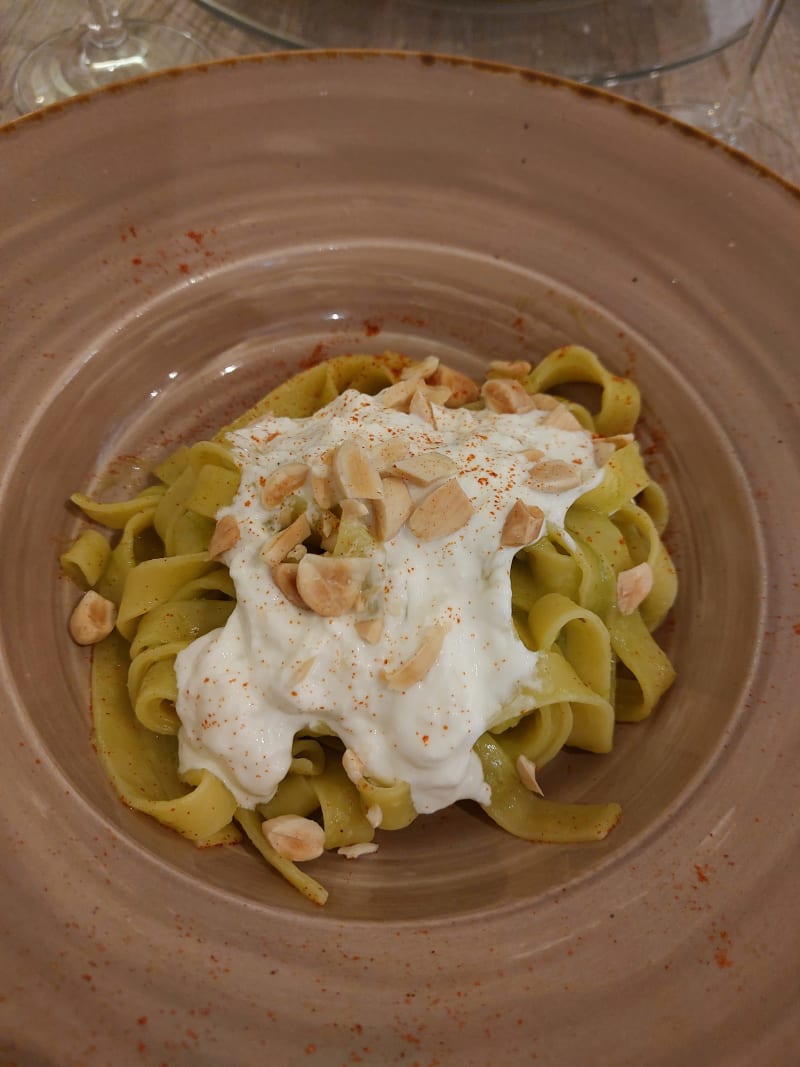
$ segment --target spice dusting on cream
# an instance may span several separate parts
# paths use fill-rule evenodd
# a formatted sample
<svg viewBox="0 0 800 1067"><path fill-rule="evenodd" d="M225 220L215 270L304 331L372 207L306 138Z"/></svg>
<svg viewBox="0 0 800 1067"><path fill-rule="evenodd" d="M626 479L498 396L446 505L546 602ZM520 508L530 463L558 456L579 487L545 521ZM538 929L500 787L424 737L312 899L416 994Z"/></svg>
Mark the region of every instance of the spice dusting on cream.
<svg viewBox="0 0 800 1067"><path fill-rule="evenodd" d="M563 526L569 505L601 479L591 436L562 407L554 418L551 403L538 405L512 387L485 391L486 409L447 408L438 403L445 398L420 377L396 383L373 398L350 390L308 419L270 417L230 435L243 478L233 504L220 512L222 554L236 586L237 604L226 625L192 642L177 658L180 769L206 768L218 776L245 808L270 799L289 770L293 736L306 730L337 734L365 776L384 782L407 781L417 813L431 813L464 798L486 804L491 796L472 746L482 733L535 704L538 658L515 635L511 612L510 564L519 547Z"/></svg>

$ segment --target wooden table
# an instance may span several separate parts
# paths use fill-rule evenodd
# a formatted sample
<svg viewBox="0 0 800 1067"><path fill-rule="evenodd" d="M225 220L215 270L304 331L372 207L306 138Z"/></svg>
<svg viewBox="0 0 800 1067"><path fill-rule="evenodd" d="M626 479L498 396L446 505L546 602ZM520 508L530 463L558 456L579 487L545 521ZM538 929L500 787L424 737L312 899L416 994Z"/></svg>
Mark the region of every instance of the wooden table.
<svg viewBox="0 0 800 1067"><path fill-rule="evenodd" d="M753 152L761 161L794 182L800 182L800 1L789 0L762 60L745 110L780 133L779 138L765 138ZM0 123L17 117L11 94L14 70L22 57L42 40L86 16L85 0L0 0ZM161 20L187 30L207 46L215 57L243 55L278 47L265 36L238 27L189 0L130 0L123 4L123 15ZM616 91L659 108L678 101L715 100L724 84L738 46L734 46L720 55L700 61L680 71L622 86ZM620 19L624 19L625 2L620 3Z"/></svg>

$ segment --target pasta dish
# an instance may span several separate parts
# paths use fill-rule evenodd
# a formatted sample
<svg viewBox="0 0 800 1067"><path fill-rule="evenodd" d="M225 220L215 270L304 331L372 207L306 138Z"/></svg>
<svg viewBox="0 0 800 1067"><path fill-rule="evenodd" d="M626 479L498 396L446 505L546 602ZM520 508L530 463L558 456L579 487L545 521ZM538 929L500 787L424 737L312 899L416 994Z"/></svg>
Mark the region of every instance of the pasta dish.
<svg viewBox="0 0 800 1067"><path fill-rule="evenodd" d="M211 440L180 448L155 469L153 483L127 501L103 503L78 493L71 498L90 522L61 558L62 569L85 590L69 621L74 640L93 647L92 696L95 745L120 798L203 847L247 839L294 887L321 905L328 892L302 865L332 850L350 859L376 851L381 834L460 801L476 802L502 829L531 842L577 842L603 839L621 817L618 803L574 804L544 797L536 775L567 746L603 755L612 749L615 724L647 717L675 678L670 661L652 636L676 598L676 573L661 539L668 513L664 493L648 475L634 433L641 401L634 382L612 374L585 348L566 345L533 366L524 361L490 363L482 385L430 357L418 362L396 354L336 357L295 375ZM592 386L600 399L595 412L574 398L573 385Z"/></svg>

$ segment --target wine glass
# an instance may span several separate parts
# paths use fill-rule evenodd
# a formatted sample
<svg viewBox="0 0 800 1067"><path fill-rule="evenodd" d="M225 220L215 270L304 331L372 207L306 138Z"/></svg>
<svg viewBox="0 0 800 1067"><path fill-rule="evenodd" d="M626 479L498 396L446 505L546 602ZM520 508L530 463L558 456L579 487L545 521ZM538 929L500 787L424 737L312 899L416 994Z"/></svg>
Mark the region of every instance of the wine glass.
<svg viewBox="0 0 800 1067"><path fill-rule="evenodd" d="M15 105L21 114L102 86L168 67L205 61L211 57L209 51L188 33L158 22L120 18L119 4L103 0L88 0L89 20L45 40L24 58L16 71L13 88Z"/></svg>
<svg viewBox="0 0 800 1067"><path fill-rule="evenodd" d="M688 104L674 104L662 106L662 110L707 132L718 139L747 152L757 159L772 157L778 147L796 163L794 149L789 141L773 128L749 116L744 106L752 85L754 75L786 0L762 0L741 46L729 78L719 98L711 102Z"/></svg>

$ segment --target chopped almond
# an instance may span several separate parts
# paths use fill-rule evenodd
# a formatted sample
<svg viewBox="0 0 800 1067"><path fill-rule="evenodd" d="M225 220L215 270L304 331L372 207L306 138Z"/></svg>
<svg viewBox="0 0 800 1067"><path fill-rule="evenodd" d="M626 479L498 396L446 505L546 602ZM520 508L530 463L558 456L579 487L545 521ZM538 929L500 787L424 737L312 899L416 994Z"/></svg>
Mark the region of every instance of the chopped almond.
<svg viewBox="0 0 800 1067"><path fill-rule="evenodd" d="M431 404L427 397L417 388L412 397L409 406L409 414L413 415L435 428L435 418Z"/></svg>
<svg viewBox="0 0 800 1067"><path fill-rule="evenodd" d="M435 372L439 366L439 358L433 355L429 355L419 363L405 368L400 375L400 380L417 379L424 380L429 378Z"/></svg>
<svg viewBox="0 0 800 1067"><path fill-rule="evenodd" d="M448 407L459 407L477 400L480 395L480 389L476 382L464 374L453 369L440 364L436 371L427 379L431 385L448 387L451 393L446 402Z"/></svg>
<svg viewBox="0 0 800 1067"><path fill-rule="evenodd" d="M218 520L208 546L208 559L216 560L233 547L240 540L240 532L238 523L234 516L226 515Z"/></svg>
<svg viewBox="0 0 800 1067"><path fill-rule="evenodd" d="M357 442L348 439L340 445L333 456L333 470L335 478L342 495L347 498L370 499L380 498L382 491L381 482L379 474Z"/></svg>
<svg viewBox="0 0 800 1067"><path fill-rule="evenodd" d="M616 446L610 441L599 439L594 442L593 446L595 463L598 468L603 467L616 451Z"/></svg>
<svg viewBox="0 0 800 1067"><path fill-rule="evenodd" d="M557 429L572 431L579 431L584 429L580 422L569 410L564 404L559 404L552 409L542 421L541 425Z"/></svg>
<svg viewBox="0 0 800 1067"><path fill-rule="evenodd" d="M441 650L448 628L444 625L439 623L423 631L422 639L419 647L409 660L396 669L382 672L387 686L394 691L401 692L406 690L427 676L437 659Z"/></svg>
<svg viewBox="0 0 800 1067"><path fill-rule="evenodd" d="M526 505L523 501L517 499L506 518L501 535L501 545L505 547L519 547L530 544L537 539L541 531L544 520L544 515L540 508Z"/></svg>
<svg viewBox="0 0 800 1067"><path fill-rule="evenodd" d="M428 541L447 536L462 528L474 514L473 506L456 479L450 479L425 497L413 510L408 520L408 527L419 540Z"/></svg>
<svg viewBox="0 0 800 1067"><path fill-rule="evenodd" d="M357 632L362 639L368 644L376 644L380 639L382 635L384 627L384 620L383 615L371 618L357 620L354 625Z"/></svg>
<svg viewBox="0 0 800 1067"><path fill-rule="evenodd" d="M89 590L82 597L73 611L69 623L69 631L74 641L81 645L92 645L101 641L111 633L116 623L117 609L113 602L103 597L94 590Z"/></svg>
<svg viewBox="0 0 800 1067"><path fill-rule="evenodd" d="M342 767L347 777L354 785L358 785L364 778L365 765L358 755L352 749L346 748L341 758Z"/></svg>
<svg viewBox="0 0 800 1067"><path fill-rule="evenodd" d="M298 545L306 540L310 536L311 530L306 514L302 513L285 529L281 531L262 546L259 552L260 558L272 568L283 561L288 553Z"/></svg>
<svg viewBox="0 0 800 1067"><path fill-rule="evenodd" d="M262 828L264 835L271 846L281 857L296 862L308 861L319 857L324 851L325 834L323 828L312 820L296 815L286 814L264 821Z"/></svg>
<svg viewBox="0 0 800 1067"><path fill-rule="evenodd" d="M384 406L395 409L407 411L410 400L417 388L418 381L416 377L403 379L383 389L377 394L377 398Z"/></svg>
<svg viewBox="0 0 800 1067"><path fill-rule="evenodd" d="M349 860L353 860L365 855L375 853L379 847L377 843L373 842L360 842L345 846L342 846L337 849L338 854Z"/></svg>
<svg viewBox="0 0 800 1067"><path fill-rule="evenodd" d="M540 410L553 411L564 403L557 398L545 393L535 393L531 398L536 409Z"/></svg>
<svg viewBox="0 0 800 1067"><path fill-rule="evenodd" d="M520 755L516 762L516 768L519 779L523 786L529 790L541 796L544 795L542 790L536 778L536 766L529 758L524 755Z"/></svg>
<svg viewBox="0 0 800 1067"><path fill-rule="evenodd" d="M298 665L292 675L292 684L298 684L306 678L310 672L315 662L315 657L311 656Z"/></svg>
<svg viewBox="0 0 800 1067"><path fill-rule="evenodd" d="M531 462L537 462L544 457L545 453L541 450L535 447L531 447L522 450L520 454L522 455Z"/></svg>
<svg viewBox="0 0 800 1067"><path fill-rule="evenodd" d="M285 497L303 485L309 473L309 466L304 463L289 463L278 468L267 477L261 493L261 500L265 507L274 507L281 503Z"/></svg>
<svg viewBox="0 0 800 1067"><path fill-rule="evenodd" d="M373 828L378 828L381 824L383 820L383 811L379 804L375 803L370 806L365 813L367 820Z"/></svg>
<svg viewBox="0 0 800 1067"><path fill-rule="evenodd" d="M534 465L531 469L529 481L532 487L542 492L554 493L561 492L578 487L581 483L581 475L574 465L561 460L556 459L543 461Z"/></svg>
<svg viewBox="0 0 800 1067"><path fill-rule="evenodd" d="M271 568L271 574L276 585L285 598L296 607L305 608L305 604L297 589L297 578L298 562L281 562Z"/></svg>
<svg viewBox="0 0 800 1067"><path fill-rule="evenodd" d="M391 474L415 485L426 486L443 478L452 476L458 469L456 463L449 457L437 451L427 451L398 461L391 469Z"/></svg>
<svg viewBox="0 0 800 1067"><path fill-rule="evenodd" d="M441 406L445 406L452 396L452 389L444 385L432 385L422 382L418 384L417 392L424 396L431 404L435 404Z"/></svg>
<svg viewBox="0 0 800 1067"><path fill-rule="evenodd" d="M374 508L376 531L378 538L382 541L389 541L396 535L408 518L413 508L413 500L405 482L401 478L387 477L383 479L383 495L381 499L375 501Z"/></svg>
<svg viewBox="0 0 800 1067"><path fill-rule="evenodd" d="M512 414L523 413L533 410L535 405L531 396L517 379L495 378L485 382L480 390L487 406L492 412Z"/></svg>
<svg viewBox="0 0 800 1067"><path fill-rule="evenodd" d="M381 474L385 473L394 463L402 459L408 454L409 442L405 437L393 436L381 442L370 446L369 452L370 460L379 470Z"/></svg>
<svg viewBox="0 0 800 1067"><path fill-rule="evenodd" d="M529 361L519 360L513 361L495 360L489 363L488 371L500 377L519 379L526 377L532 371L532 366Z"/></svg>
<svg viewBox="0 0 800 1067"><path fill-rule="evenodd" d="M620 612L624 615L632 614L642 603L649 594L653 586L653 574L652 569L646 561L620 573L617 576L617 606Z"/></svg>
<svg viewBox="0 0 800 1067"><path fill-rule="evenodd" d="M352 610L369 572L370 560L361 558L322 556L309 553L298 563L297 582L298 592L308 607L317 614L326 617L339 616Z"/></svg>

